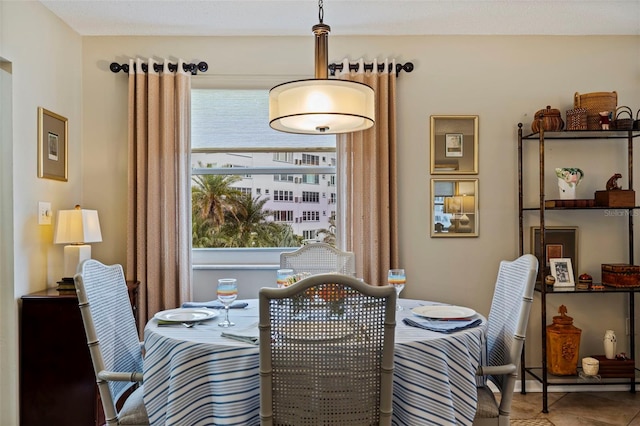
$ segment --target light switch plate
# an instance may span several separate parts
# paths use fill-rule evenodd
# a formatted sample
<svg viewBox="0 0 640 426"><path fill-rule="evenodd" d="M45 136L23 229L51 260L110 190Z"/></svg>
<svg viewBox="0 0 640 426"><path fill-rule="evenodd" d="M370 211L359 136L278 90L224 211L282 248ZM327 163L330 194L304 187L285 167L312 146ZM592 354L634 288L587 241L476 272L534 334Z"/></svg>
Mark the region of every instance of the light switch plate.
<svg viewBox="0 0 640 426"><path fill-rule="evenodd" d="M51 202L38 202L38 223L41 225L51 225Z"/></svg>

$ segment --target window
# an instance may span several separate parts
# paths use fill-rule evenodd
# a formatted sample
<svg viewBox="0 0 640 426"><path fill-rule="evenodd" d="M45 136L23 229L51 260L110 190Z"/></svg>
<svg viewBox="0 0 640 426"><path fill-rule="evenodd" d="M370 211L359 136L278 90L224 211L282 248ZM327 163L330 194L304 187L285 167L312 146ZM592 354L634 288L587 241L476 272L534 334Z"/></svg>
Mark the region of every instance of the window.
<svg viewBox="0 0 640 426"><path fill-rule="evenodd" d="M329 211L330 197L320 197L320 191L314 189L320 185L321 175L328 182L335 182L335 135L314 136L289 134L275 131L267 125L268 109L268 88L256 90L234 89L207 89L193 88L191 97L192 137L193 229L193 247L273 247L300 246L304 240L315 239L317 229L329 229L329 218L319 213ZM206 206L207 199L212 205Z"/></svg>
<svg viewBox="0 0 640 426"><path fill-rule="evenodd" d="M302 202L309 203L318 203L320 202L319 193L317 192L303 191L302 194Z"/></svg>

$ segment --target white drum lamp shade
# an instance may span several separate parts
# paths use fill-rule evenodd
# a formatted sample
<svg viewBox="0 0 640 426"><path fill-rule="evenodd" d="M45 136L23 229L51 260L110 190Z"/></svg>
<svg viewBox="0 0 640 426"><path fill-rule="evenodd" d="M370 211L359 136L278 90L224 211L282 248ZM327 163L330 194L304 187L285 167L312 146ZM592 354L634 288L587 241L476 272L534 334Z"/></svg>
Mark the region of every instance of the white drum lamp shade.
<svg viewBox="0 0 640 426"><path fill-rule="evenodd" d="M364 83L340 80L318 79L306 79L281 84L271 89L269 100L270 126L277 130L290 133L307 134L334 134L364 130L374 125L375 106L373 89Z"/></svg>
<svg viewBox="0 0 640 426"><path fill-rule="evenodd" d="M328 79L328 35L331 27L323 23L323 1L319 0L319 23L313 26L312 30L315 35L315 78L284 83L271 88L269 96L269 124L274 129L283 132L301 134L337 134L364 130L373 126L375 118L375 93L371 87L363 83L344 80Z"/></svg>
<svg viewBox="0 0 640 426"><path fill-rule="evenodd" d="M54 235L54 244L67 244L64 248L64 270L63 281L72 281L79 263L84 260L91 258L91 246L85 243L101 242L102 238L97 210L89 210L81 209L78 205L72 210L59 210Z"/></svg>

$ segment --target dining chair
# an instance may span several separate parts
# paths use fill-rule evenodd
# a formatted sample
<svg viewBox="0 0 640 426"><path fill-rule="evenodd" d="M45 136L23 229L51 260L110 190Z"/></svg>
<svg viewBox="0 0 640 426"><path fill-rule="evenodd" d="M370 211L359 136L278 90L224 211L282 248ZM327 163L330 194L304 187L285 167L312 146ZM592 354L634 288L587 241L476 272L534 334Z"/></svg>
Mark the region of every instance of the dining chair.
<svg viewBox="0 0 640 426"><path fill-rule="evenodd" d="M319 274L323 273L336 272L347 275L355 276L355 253L343 251L327 243L321 242L316 242L307 244L296 250L291 252L283 252L280 256L280 268L288 268L293 269L294 273L300 273L307 272L311 274Z"/></svg>
<svg viewBox="0 0 640 426"><path fill-rule="evenodd" d="M486 425L509 425L511 406L518 367L522 350L533 297L534 287L538 269L538 259L530 254L526 254L512 261L501 261L487 323L487 363L478 368L477 375L482 376L495 385L500 395L500 402L498 403L491 388L486 385L478 387L478 400L477 409L473 424L477 426Z"/></svg>
<svg viewBox="0 0 640 426"><path fill-rule="evenodd" d="M390 425L392 412L396 293L392 286L372 286L350 276L332 273L313 275L284 288L262 288L259 292L260 413L261 425L293 425L298 426L340 424L353 426Z"/></svg>
<svg viewBox="0 0 640 426"><path fill-rule="evenodd" d="M142 344L139 340L137 329L130 302L122 265L105 265L96 260L88 259L81 263L74 278L78 300L94 370L107 425L149 425L149 421L143 400L143 367ZM125 397L122 406L118 411L117 404Z"/></svg>

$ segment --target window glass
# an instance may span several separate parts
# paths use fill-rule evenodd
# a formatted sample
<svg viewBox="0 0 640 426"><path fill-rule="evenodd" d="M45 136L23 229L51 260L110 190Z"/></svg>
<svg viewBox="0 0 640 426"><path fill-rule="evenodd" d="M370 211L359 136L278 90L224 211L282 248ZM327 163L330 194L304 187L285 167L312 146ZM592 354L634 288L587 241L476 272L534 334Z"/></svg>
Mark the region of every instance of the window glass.
<svg viewBox="0 0 640 426"><path fill-rule="evenodd" d="M193 248L230 247L295 247L311 240L323 241L333 237L337 194L335 183L335 135L295 135L275 131L268 126L268 90L220 89L192 89L192 172Z"/></svg>

